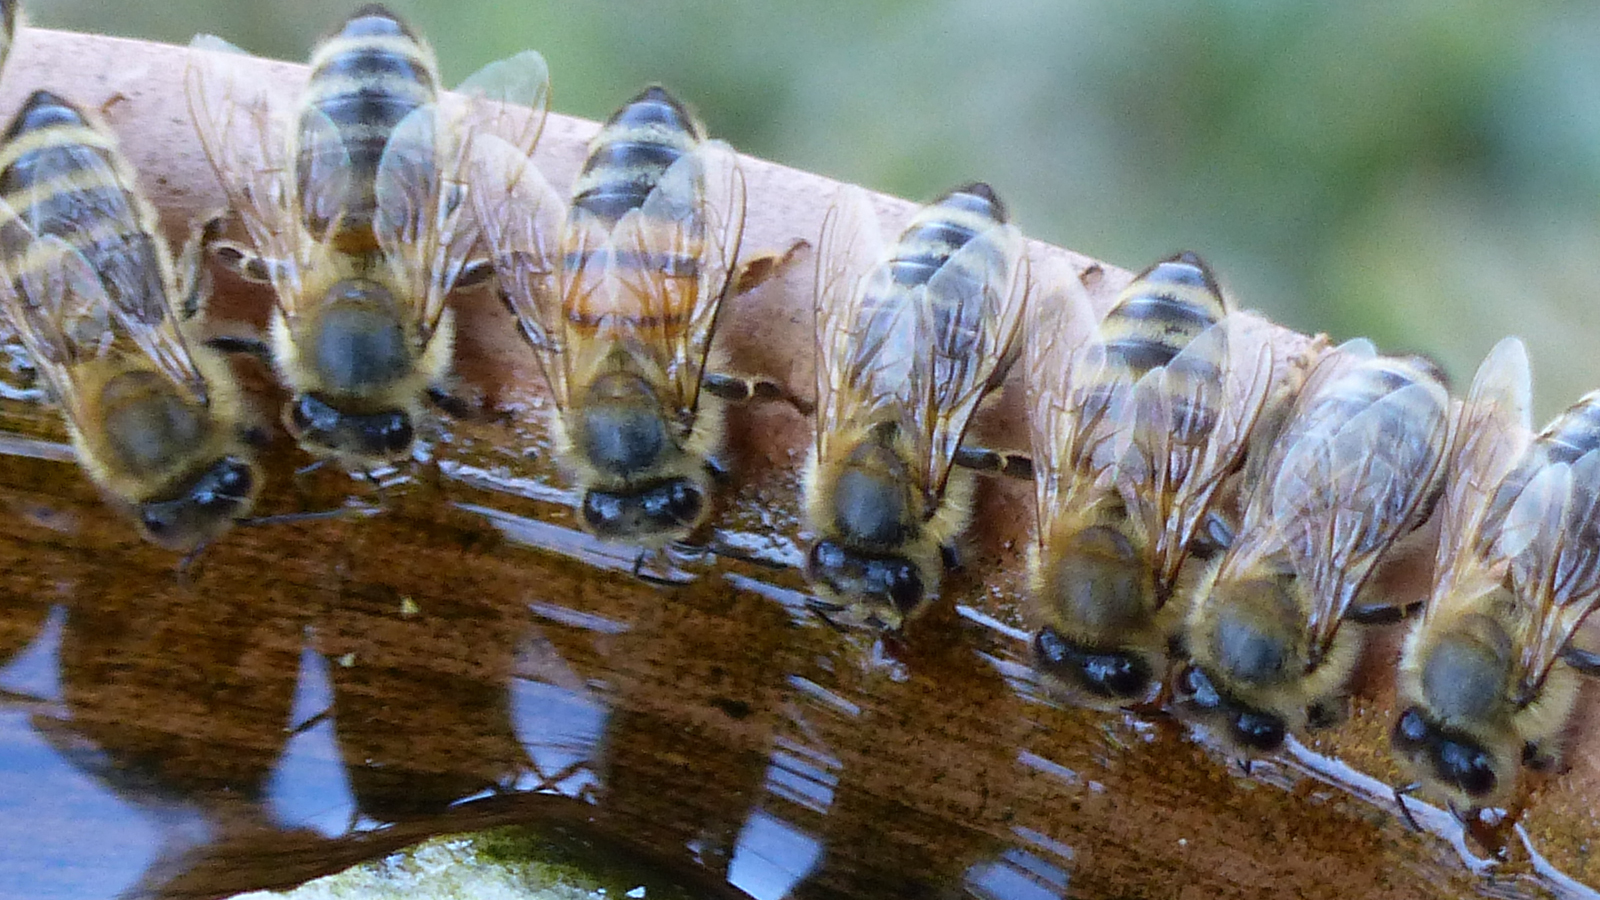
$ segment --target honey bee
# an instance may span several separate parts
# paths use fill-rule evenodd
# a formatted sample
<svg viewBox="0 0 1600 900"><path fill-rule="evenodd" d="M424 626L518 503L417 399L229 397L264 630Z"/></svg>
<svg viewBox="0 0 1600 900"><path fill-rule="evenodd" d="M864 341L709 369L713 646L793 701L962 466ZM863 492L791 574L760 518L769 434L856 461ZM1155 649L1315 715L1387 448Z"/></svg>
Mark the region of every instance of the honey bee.
<svg viewBox="0 0 1600 900"><path fill-rule="evenodd" d="M202 308L208 286L201 272L201 244L209 230L198 229L176 264L161 233L156 212L138 190L134 174L109 130L68 101L43 90L30 95L0 140L0 317L16 334L63 412L79 462L93 481L115 504L130 512L146 539L169 549L193 552L249 513L260 481L239 391L225 360L197 340L190 323Z"/></svg>
<svg viewBox="0 0 1600 900"><path fill-rule="evenodd" d="M807 554L806 574L825 599L846 605L852 617L894 632L938 589L943 561L968 521L974 482L970 471L952 471L971 418L985 396L1001 383L1015 357L1028 280L1024 241L990 186L978 182L955 189L919 212L887 252L867 195L856 189L845 189L824 221L818 258L816 288L818 406L814 442L804 477L804 504L809 526L816 536Z"/></svg>
<svg viewBox="0 0 1600 900"><path fill-rule="evenodd" d="M1238 468L1268 392L1274 358L1268 343L1245 341L1210 270L1195 253L1181 253L1156 263L1132 281L1099 325L1076 273L1063 267L1043 280L1024 346L1037 505L1036 538L1030 546L1030 578L1039 626L1032 643L1036 667L1060 689L1094 703L1148 700L1164 667L1169 638L1177 631L1181 604L1167 604L1220 485Z"/></svg>
<svg viewBox="0 0 1600 900"><path fill-rule="evenodd" d="M1549 766L1558 760L1560 736L1575 706L1579 673L1600 674L1600 656L1573 645L1573 637L1600 602L1600 525L1600 391L1586 395L1530 440L1528 362L1521 342L1508 338L1495 348L1479 370L1458 426L1442 513L1442 530L1429 600L1403 646L1398 679L1401 712L1392 734L1394 750L1405 766L1427 786L1446 797L1458 814L1520 801L1521 769Z"/></svg>
<svg viewBox="0 0 1600 900"><path fill-rule="evenodd" d="M738 264L745 209L745 185L735 152L723 142L707 139L702 125L665 89L653 85L622 106L596 134L567 204L557 195L520 148L488 140L500 153L482 155L477 200L504 298L533 349L554 400L552 431L557 458L582 491L581 521L596 536L656 549L689 536L709 516L713 469L723 434L722 400L781 393L771 382L753 384L714 372L713 340L725 297L755 285L776 267Z"/></svg>
<svg viewBox="0 0 1600 900"><path fill-rule="evenodd" d="M470 256L481 232L469 209L466 175L476 133L493 103L473 103L458 117L440 111L438 71L432 50L407 25L379 5L359 9L311 55L311 76L291 122L273 114L270 101L243 74L228 71L233 55L212 50L216 42L196 44L188 76L189 105L206 154L249 238L249 245L218 242L218 259L247 278L272 284L277 302L270 331L270 355L281 380L293 394L282 416L287 429L309 453L364 471L410 457L427 401L452 414L467 410L451 392L455 319L445 300L454 288L488 277L491 268ZM542 58L531 50L485 69L461 88L485 101L518 102L529 107L518 142L530 153L543 121L548 79Z"/></svg>
<svg viewBox="0 0 1600 900"><path fill-rule="evenodd" d="M1413 359L1378 356L1369 341L1351 341L1325 354L1312 370L1259 468L1248 468L1249 497L1238 536L1197 585L1185 622L1184 643L1190 663L1181 674L1176 687L1183 703L1222 724L1224 738L1246 751L1270 752L1281 746L1287 732L1335 722L1342 714L1343 691L1363 646L1358 630L1339 628L1346 619L1367 622L1395 621L1404 610L1386 598L1362 597L1363 586L1395 542L1429 517L1443 471L1451 422L1448 392L1442 383Z"/></svg>

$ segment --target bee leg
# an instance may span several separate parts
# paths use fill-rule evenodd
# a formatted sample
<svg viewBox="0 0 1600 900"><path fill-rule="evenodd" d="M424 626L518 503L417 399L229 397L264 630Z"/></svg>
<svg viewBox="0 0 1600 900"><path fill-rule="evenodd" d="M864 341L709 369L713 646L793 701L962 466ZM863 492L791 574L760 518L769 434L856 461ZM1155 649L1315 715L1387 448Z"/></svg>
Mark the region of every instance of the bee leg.
<svg viewBox="0 0 1600 900"><path fill-rule="evenodd" d="M948 572L958 572L962 570L963 564L958 548L949 544L944 544L939 547L942 562Z"/></svg>
<svg viewBox="0 0 1600 900"><path fill-rule="evenodd" d="M1206 514L1190 543L1190 555L1202 560L1211 559L1227 549L1233 543L1235 531L1233 524L1224 514L1213 510Z"/></svg>
<svg viewBox="0 0 1600 900"><path fill-rule="evenodd" d="M706 459L704 465L705 470L715 483L719 485L726 485L731 478L731 471L726 462L714 455L710 455Z"/></svg>
<svg viewBox="0 0 1600 900"><path fill-rule="evenodd" d="M1418 601L1401 606L1385 603L1353 603L1345 613L1345 618L1362 625L1382 625L1398 623L1412 616L1422 608L1422 602Z"/></svg>
<svg viewBox="0 0 1600 900"><path fill-rule="evenodd" d="M310 717L300 724L292 726L288 732L290 738L297 736L313 729L322 723L330 719L332 712L331 707L325 709Z"/></svg>
<svg viewBox="0 0 1600 900"><path fill-rule="evenodd" d="M475 405L469 400L451 392L440 386L434 385L427 388L427 397L432 405L453 418L466 420L477 417L481 409L481 405Z"/></svg>
<svg viewBox="0 0 1600 900"><path fill-rule="evenodd" d="M495 270L492 258L485 258L467 260L460 271L453 285L453 289L472 289L488 283L494 276Z"/></svg>
<svg viewBox="0 0 1600 900"><path fill-rule="evenodd" d="M1562 652L1562 657L1566 663L1580 673L1594 677L1600 677L1600 653L1569 646Z"/></svg>
<svg viewBox="0 0 1600 900"><path fill-rule="evenodd" d="M175 569L179 579L187 585L191 582L193 571L192 567L201 555L210 545L210 540L204 540L184 555L179 561Z"/></svg>
<svg viewBox="0 0 1600 900"><path fill-rule="evenodd" d="M250 246L233 241L217 240L211 242L206 249L220 265L244 279L256 283L270 284L272 280L273 263L255 252Z"/></svg>
<svg viewBox="0 0 1600 900"><path fill-rule="evenodd" d="M1034 474L1032 459L1024 454L963 445L957 448L952 460L955 464L975 471L1001 475L1019 480L1033 480Z"/></svg>
<svg viewBox="0 0 1600 900"><path fill-rule="evenodd" d="M203 344L212 349L225 354L241 354L254 357L266 365L272 366L271 349L266 342L256 337L237 335L218 335L204 340Z"/></svg>
<svg viewBox="0 0 1600 900"><path fill-rule="evenodd" d="M1412 831L1419 833L1423 830L1415 818L1405 800L1406 796L1421 788L1421 782L1412 782L1407 784L1395 786L1393 790L1394 799L1402 818Z"/></svg>
<svg viewBox="0 0 1600 900"><path fill-rule="evenodd" d="M789 267L800 252L810 246L804 239L796 241L783 251L769 251L745 256L728 279L727 296L738 296L751 292L762 284L779 276Z"/></svg>
<svg viewBox="0 0 1600 900"><path fill-rule="evenodd" d="M1238 761L1244 777L1248 778L1253 775L1254 759L1250 757L1244 757Z"/></svg>
<svg viewBox="0 0 1600 900"><path fill-rule="evenodd" d="M788 403L803 415L810 415L814 410L813 403L795 395L774 380L757 377L748 378L722 373L707 373L702 377L701 388L714 396L732 403L743 403L755 400L764 401L782 401Z"/></svg>

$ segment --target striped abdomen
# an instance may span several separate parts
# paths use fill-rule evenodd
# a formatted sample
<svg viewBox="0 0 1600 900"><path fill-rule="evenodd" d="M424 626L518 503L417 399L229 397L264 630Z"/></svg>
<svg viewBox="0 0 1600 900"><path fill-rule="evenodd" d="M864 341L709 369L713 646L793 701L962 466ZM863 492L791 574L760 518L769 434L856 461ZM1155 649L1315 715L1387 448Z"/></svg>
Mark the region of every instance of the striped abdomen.
<svg viewBox="0 0 1600 900"><path fill-rule="evenodd" d="M1374 357L1323 385L1312 402L1305 405L1285 427L1277 440L1284 445L1291 445L1305 435L1318 430L1332 432L1385 397L1412 385L1439 382L1408 358ZM1441 410L1435 410L1431 393L1426 407L1413 410L1417 416L1392 418L1390 424L1393 431L1382 436L1385 441L1422 439L1416 428L1422 419L1444 414Z"/></svg>
<svg viewBox="0 0 1600 900"><path fill-rule="evenodd" d="M667 169L704 140L700 128L683 106L663 88L653 85L627 103L607 121L591 143L587 160L573 187L572 209L585 211L611 226L629 212L642 206Z"/></svg>
<svg viewBox="0 0 1600 900"><path fill-rule="evenodd" d="M76 106L56 95L39 90L28 98L4 135L0 153L0 197L29 225L36 236L55 236L81 253L95 272L99 273L113 304L143 322L157 323L166 315L167 261L158 243L156 215L148 203L131 193L135 180L116 149L113 137L92 124ZM39 258L29 253L31 238L20 225L0 225L0 248L15 273L39 265Z"/></svg>
<svg viewBox="0 0 1600 900"><path fill-rule="evenodd" d="M1106 346L1107 365L1126 371L1134 381L1150 370L1167 364L1196 337L1223 318L1226 309L1219 290L1209 270L1196 254L1185 252L1156 263L1136 278L1123 292L1099 327Z"/></svg>
<svg viewBox="0 0 1600 900"><path fill-rule="evenodd" d="M1540 468L1551 463L1573 463L1583 456L1600 448L1600 390L1585 395L1560 414L1539 433L1524 453L1522 459L1502 481L1492 500L1480 533L1484 539L1493 540L1511 507ZM1600 485L1579 486L1579 495L1600 492Z"/></svg>
<svg viewBox="0 0 1600 900"><path fill-rule="evenodd" d="M958 260L952 264L952 257L978 235L1007 222L1007 210L987 184L974 183L956 189L921 210L903 232L888 260L867 279L859 306L855 342L862 349L888 344L873 359L874 376L886 389L908 377L917 366L916 358L937 350L939 356L965 360L978 352L977 343L983 327L984 293L979 287L988 276L987 270ZM969 280L973 288L930 293L933 336L924 336L912 325L918 313L912 306L913 292L944 269L943 278ZM968 301L960 304L949 302L958 298ZM1001 253L1004 247L994 246L994 252Z"/></svg>
<svg viewBox="0 0 1600 900"><path fill-rule="evenodd" d="M379 164L397 126L416 109L435 103L439 79L432 51L398 18L379 5L369 5L355 12L338 33L321 44L311 56L311 76L305 93L297 140L297 187L305 207L305 223L315 236L324 236L336 215L340 220L333 234L355 251L376 247L370 232L376 205L374 186ZM434 149L428 128L428 145L415 148L412 158L433 161Z"/></svg>
<svg viewBox="0 0 1600 900"><path fill-rule="evenodd" d="M1184 252L1155 263L1129 283L1099 326L1106 357L1102 386L1087 398L1081 415L1093 419L1112 401L1113 393L1135 383L1150 370L1171 364L1196 338L1222 320L1228 310L1209 268L1195 253ZM1210 397L1220 393L1226 345L1218 342L1213 353L1192 353L1184 358L1182 373L1167 370L1177 377L1169 383L1179 386L1179 394L1170 398L1171 422L1144 424L1171 433L1171 443L1198 446L1208 439L1215 425L1218 412L1202 399L1201 408L1194 408L1195 393L1187 386L1198 383L1211 385ZM1176 483L1188 476L1186 468L1169 473Z"/></svg>
<svg viewBox="0 0 1600 900"><path fill-rule="evenodd" d="M645 310L645 298L599 290L568 297L568 321L578 327L601 328L620 320L673 332L683 331L696 305L693 285L699 276L701 256L705 251L705 180L661 181L669 168L702 145L703 132L684 107L665 90L654 85L617 110L591 142L587 160L574 185L568 227L564 236L563 265L568 273L588 273L577 280L586 282L607 269L645 271L648 279L659 279L663 294L675 300ZM661 216L642 221L642 239L635 243L624 240L611 249L604 239L624 216L641 208L659 187Z"/></svg>

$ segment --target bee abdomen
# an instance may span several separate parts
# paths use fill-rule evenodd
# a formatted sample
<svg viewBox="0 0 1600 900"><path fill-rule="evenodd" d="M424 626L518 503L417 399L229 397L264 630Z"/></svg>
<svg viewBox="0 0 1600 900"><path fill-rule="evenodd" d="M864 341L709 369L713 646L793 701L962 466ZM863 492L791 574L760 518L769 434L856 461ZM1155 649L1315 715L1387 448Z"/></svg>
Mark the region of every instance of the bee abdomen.
<svg viewBox="0 0 1600 900"><path fill-rule="evenodd" d="M116 152L112 138L97 128L69 101L43 90L32 93L7 129L0 150L0 196L30 227L35 235L60 237L85 257L93 269L105 276L115 270L127 270L125 277L105 279L109 287L145 282L145 296L134 298L112 297L120 308L143 311L154 322L162 316L162 263L154 236L153 213L128 195L127 186L113 179L132 177ZM0 228L0 240L14 268L26 268L28 245L18 224Z"/></svg>
<svg viewBox="0 0 1600 900"><path fill-rule="evenodd" d="M642 206L667 169L702 140L700 128L680 103L661 87L650 87L622 107L603 127L592 143L584 168L573 188L573 209L582 209L608 223L616 222L629 212Z"/></svg>
<svg viewBox="0 0 1600 900"><path fill-rule="evenodd" d="M1592 392L1583 397L1548 426L1540 437L1541 442L1546 444L1551 462L1571 462L1600 447L1600 392Z"/></svg>
<svg viewBox="0 0 1600 900"><path fill-rule="evenodd" d="M950 259L954 254L985 230L1006 223L1006 209L987 184L974 183L953 190L924 209L905 230L890 262L890 270L895 284L911 287L927 283ZM974 272L973 281L981 277Z"/></svg>
<svg viewBox="0 0 1600 900"><path fill-rule="evenodd" d="M352 187L343 204L347 227L370 217L376 205L371 189L382 156L395 127L417 108L434 102L439 83L431 52L400 20L380 6L366 6L349 19L339 33L322 44L311 58L312 74L304 100L308 113L323 117L337 129L343 155L347 155ZM300 161L302 196L316 186L305 184L316 164L333 165L335 161L315 157L326 149L308 141L311 125L302 122Z"/></svg>
<svg viewBox="0 0 1600 900"><path fill-rule="evenodd" d="M1100 326L1106 345L1108 362L1126 369L1136 377L1156 367L1166 365L1198 336L1221 320L1226 313L1226 307L1212 275L1197 255L1185 252L1156 263L1130 283Z"/></svg>

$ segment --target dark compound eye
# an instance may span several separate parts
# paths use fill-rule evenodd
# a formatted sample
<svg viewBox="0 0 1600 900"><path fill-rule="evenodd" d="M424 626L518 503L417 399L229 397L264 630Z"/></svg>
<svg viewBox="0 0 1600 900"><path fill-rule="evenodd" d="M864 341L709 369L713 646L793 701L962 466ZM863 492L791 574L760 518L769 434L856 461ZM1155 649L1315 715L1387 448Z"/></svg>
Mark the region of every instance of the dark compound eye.
<svg viewBox="0 0 1600 900"><path fill-rule="evenodd" d="M585 521L591 529L599 531L622 518L624 506L622 500L616 495L591 491L586 493L583 502L583 514Z"/></svg>
<svg viewBox="0 0 1600 900"><path fill-rule="evenodd" d="M1442 777L1458 786L1469 795L1481 796L1492 793L1498 781L1489 755L1478 749L1452 740L1444 740L1439 745L1437 755L1437 768Z"/></svg>
<svg viewBox="0 0 1600 900"><path fill-rule="evenodd" d="M156 509L146 509L141 515L141 521L144 528L152 537L158 540L167 536L170 532L173 526L170 516L171 510L164 507Z"/></svg>
<svg viewBox="0 0 1600 900"><path fill-rule="evenodd" d="M1285 727L1283 721L1275 716L1252 712L1241 712L1236 715L1231 726L1237 740L1243 745L1259 751L1271 751L1281 747L1285 738Z"/></svg>
<svg viewBox="0 0 1600 900"><path fill-rule="evenodd" d="M818 578L820 573L838 570L845 565L846 557L844 549L837 543L827 540L822 540L813 545L808 554L806 564L808 578Z"/></svg>
<svg viewBox="0 0 1600 900"><path fill-rule="evenodd" d="M362 429L370 445L386 454L398 454L408 449L412 443L413 431L408 415L397 411L371 416Z"/></svg>
<svg viewBox="0 0 1600 900"><path fill-rule="evenodd" d="M908 563L897 563L890 566L885 576L885 592L897 610L903 615L909 615L923 600L923 585L915 568Z"/></svg>
<svg viewBox="0 0 1600 900"><path fill-rule="evenodd" d="M1413 707L1404 711L1396 723L1392 736L1392 742L1401 749L1416 749L1423 745L1429 736L1430 729L1426 721L1417 709Z"/></svg>
<svg viewBox="0 0 1600 900"><path fill-rule="evenodd" d="M1151 678L1149 666L1141 658L1119 653L1098 653L1085 655L1082 666L1083 675L1087 688L1102 696L1115 697L1132 697L1141 694L1148 688Z"/></svg>

